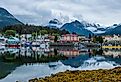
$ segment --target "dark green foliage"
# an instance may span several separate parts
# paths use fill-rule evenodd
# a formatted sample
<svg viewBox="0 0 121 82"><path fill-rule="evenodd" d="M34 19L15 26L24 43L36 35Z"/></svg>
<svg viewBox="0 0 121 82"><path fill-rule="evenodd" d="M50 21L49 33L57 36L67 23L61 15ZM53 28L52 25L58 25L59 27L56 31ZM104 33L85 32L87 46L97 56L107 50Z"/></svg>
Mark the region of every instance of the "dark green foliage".
<svg viewBox="0 0 121 82"><path fill-rule="evenodd" d="M100 50L93 49L93 54L95 55L99 54L97 55L102 55L103 54L103 50L102 49L98 49Z"/></svg>
<svg viewBox="0 0 121 82"><path fill-rule="evenodd" d="M6 36L15 36L16 32L17 31L11 30L6 30L5 33Z"/></svg>
<svg viewBox="0 0 121 82"><path fill-rule="evenodd" d="M94 37L93 41L96 42L103 44L102 43L104 42L102 36L94 36Z"/></svg>
<svg viewBox="0 0 121 82"><path fill-rule="evenodd" d="M33 38L35 39L36 37L36 33L34 33L36 32L32 33Z"/></svg>
<svg viewBox="0 0 121 82"><path fill-rule="evenodd" d="M38 34L42 32L42 35L44 33L47 34L45 33L50 34L57 34L62 35L63 34L67 34L68 32L64 30L60 30L59 28L54 29L56 28L52 28L40 26L31 25L25 24L27 25L17 25L9 26L2 28L0 28L0 33L5 33L6 30L15 30L17 33L22 34L30 34L38 32L36 33ZM44 31L45 32L43 32L43 31Z"/></svg>
<svg viewBox="0 0 121 82"><path fill-rule="evenodd" d="M90 40L92 36L90 35L92 34L89 34L89 38Z"/></svg>
<svg viewBox="0 0 121 82"><path fill-rule="evenodd" d="M102 44L103 42L103 40L102 36L98 36L100 37L97 37L97 41Z"/></svg>
<svg viewBox="0 0 121 82"><path fill-rule="evenodd" d="M54 42L57 42L58 38L57 34L54 39Z"/></svg>

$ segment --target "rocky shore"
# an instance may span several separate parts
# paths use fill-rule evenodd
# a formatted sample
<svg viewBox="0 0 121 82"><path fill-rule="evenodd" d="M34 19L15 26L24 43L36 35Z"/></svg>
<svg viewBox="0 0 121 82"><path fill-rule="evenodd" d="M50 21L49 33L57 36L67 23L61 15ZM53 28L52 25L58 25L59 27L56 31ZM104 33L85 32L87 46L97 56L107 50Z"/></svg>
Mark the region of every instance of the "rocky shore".
<svg viewBox="0 0 121 82"><path fill-rule="evenodd" d="M86 71L77 71L79 70L75 71L68 71L62 72L55 74L54 74L49 77L41 78L37 78L29 80L29 82L121 82L121 67L116 67L116 68L108 70L101 70L103 69L88 71L90 70Z"/></svg>

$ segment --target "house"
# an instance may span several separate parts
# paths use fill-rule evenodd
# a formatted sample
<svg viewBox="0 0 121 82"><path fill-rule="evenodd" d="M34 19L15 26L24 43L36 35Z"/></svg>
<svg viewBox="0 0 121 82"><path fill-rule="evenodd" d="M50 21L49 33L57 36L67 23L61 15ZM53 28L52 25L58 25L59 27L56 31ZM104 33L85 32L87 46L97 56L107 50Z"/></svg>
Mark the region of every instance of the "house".
<svg viewBox="0 0 121 82"><path fill-rule="evenodd" d="M104 40L104 42L116 41L120 41L121 43L121 36L117 35L112 35L114 36L103 36Z"/></svg>
<svg viewBox="0 0 121 82"><path fill-rule="evenodd" d="M117 35L112 35L114 36L103 36L104 41L103 45L106 46L121 46L121 36Z"/></svg>
<svg viewBox="0 0 121 82"><path fill-rule="evenodd" d="M23 34L20 36L21 40L21 41L25 42L23 41L28 41L30 37L31 39L32 35L30 34Z"/></svg>
<svg viewBox="0 0 121 82"><path fill-rule="evenodd" d="M47 37L51 40L49 41L53 43L55 38L55 36L51 35L50 35Z"/></svg>
<svg viewBox="0 0 121 82"><path fill-rule="evenodd" d="M36 41L43 42L50 42L49 36L47 35L39 35L38 37L37 35Z"/></svg>
<svg viewBox="0 0 121 82"><path fill-rule="evenodd" d="M79 42L79 36L75 34L64 34L63 36L62 34L60 41L63 42Z"/></svg>

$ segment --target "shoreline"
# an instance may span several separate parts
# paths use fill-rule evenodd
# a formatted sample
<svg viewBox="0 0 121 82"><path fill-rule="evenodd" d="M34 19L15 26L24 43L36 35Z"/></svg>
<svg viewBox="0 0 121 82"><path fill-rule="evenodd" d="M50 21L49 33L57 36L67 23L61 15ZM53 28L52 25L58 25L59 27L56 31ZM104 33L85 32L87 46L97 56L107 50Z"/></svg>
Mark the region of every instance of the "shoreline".
<svg viewBox="0 0 121 82"><path fill-rule="evenodd" d="M44 78L37 78L31 79L27 82L121 82L121 67L115 67L117 68L110 69L106 69L92 70L82 70L70 71L68 70L64 72L60 72L56 74L52 74L51 76L48 76Z"/></svg>

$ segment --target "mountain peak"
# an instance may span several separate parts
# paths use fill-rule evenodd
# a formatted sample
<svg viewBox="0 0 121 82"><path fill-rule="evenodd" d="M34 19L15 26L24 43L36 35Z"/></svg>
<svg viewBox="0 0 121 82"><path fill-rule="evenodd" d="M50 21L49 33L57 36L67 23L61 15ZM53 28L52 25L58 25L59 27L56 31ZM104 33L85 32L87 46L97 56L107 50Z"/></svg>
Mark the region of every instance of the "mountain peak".
<svg viewBox="0 0 121 82"><path fill-rule="evenodd" d="M90 34L94 34L92 32L86 29L85 28L85 27L82 23L77 20L73 21L74 22L64 24L61 28L63 30L64 29L70 32L70 33L74 33L73 32L77 34L82 35L88 36Z"/></svg>
<svg viewBox="0 0 121 82"><path fill-rule="evenodd" d="M59 28L63 25L62 24L58 19L53 19L51 20L50 20L48 25L47 26L51 28Z"/></svg>
<svg viewBox="0 0 121 82"><path fill-rule="evenodd" d="M11 14L5 9L1 7L0 8L0 27L3 27L17 24L24 24L18 20Z"/></svg>
<svg viewBox="0 0 121 82"><path fill-rule="evenodd" d="M11 15L7 10L1 7L0 8L0 15Z"/></svg>
<svg viewBox="0 0 121 82"><path fill-rule="evenodd" d="M73 22L79 23L81 23L77 20L76 20Z"/></svg>
<svg viewBox="0 0 121 82"><path fill-rule="evenodd" d="M50 20L49 23L50 24L59 24L57 25L63 24L57 19L52 19L54 20Z"/></svg>
<svg viewBox="0 0 121 82"><path fill-rule="evenodd" d="M7 10L5 8L1 7L0 6L0 10Z"/></svg>

